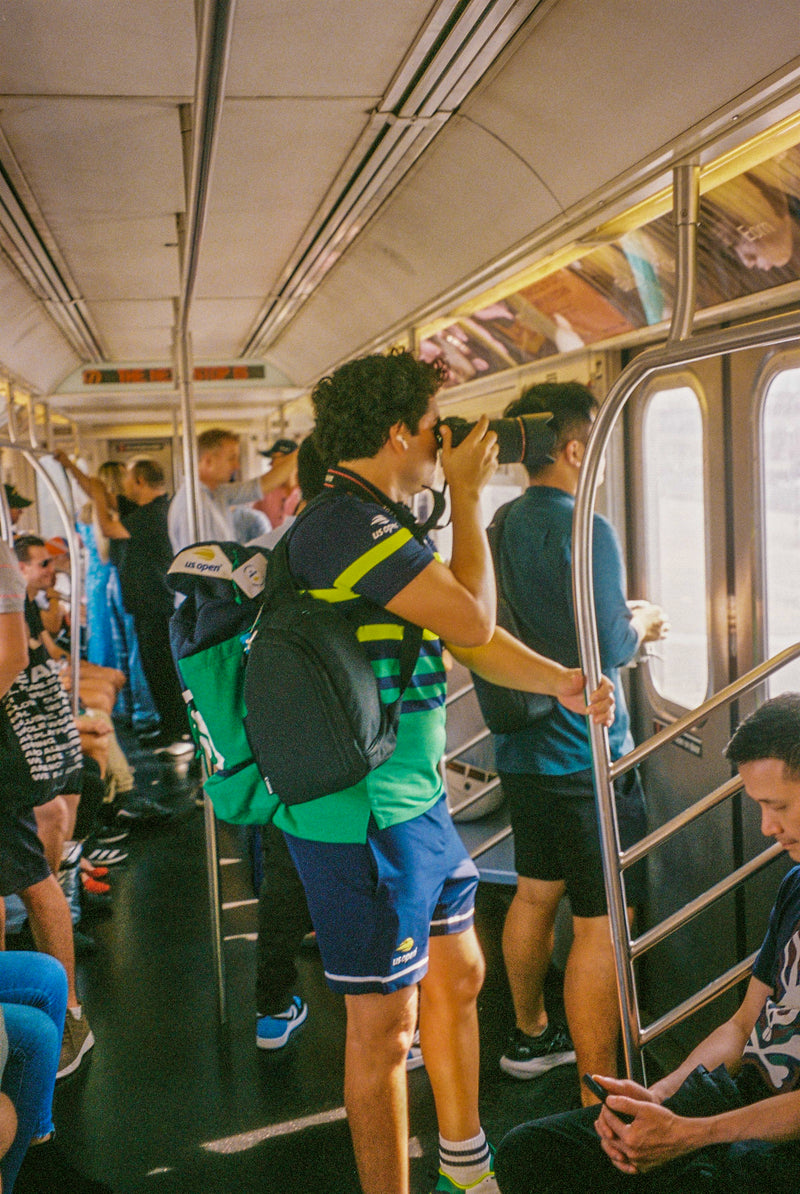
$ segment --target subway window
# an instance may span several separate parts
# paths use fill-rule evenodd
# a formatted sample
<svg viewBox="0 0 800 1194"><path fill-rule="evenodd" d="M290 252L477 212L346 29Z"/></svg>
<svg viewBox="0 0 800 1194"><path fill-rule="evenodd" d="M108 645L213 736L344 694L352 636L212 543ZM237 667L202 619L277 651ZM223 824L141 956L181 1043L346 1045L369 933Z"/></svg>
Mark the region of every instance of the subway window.
<svg viewBox="0 0 800 1194"><path fill-rule="evenodd" d="M800 473L797 466L797 448L800 443L800 367L783 371L774 377L767 390L762 413L762 463L764 518L765 616L767 653L772 656L800 639L797 614L797 603L800 590ZM770 677L769 688L772 695L789 690L800 691L800 661L795 661Z"/></svg>
<svg viewBox="0 0 800 1194"><path fill-rule="evenodd" d="M654 391L647 404L643 424L643 463L645 487L645 551L647 592L641 595L665 608L671 625L669 638L653 645L649 658L652 683L661 698L690 709L705 700L708 684L708 644L706 584L706 556L703 451L703 420L699 400L693 389L686 385Z"/></svg>

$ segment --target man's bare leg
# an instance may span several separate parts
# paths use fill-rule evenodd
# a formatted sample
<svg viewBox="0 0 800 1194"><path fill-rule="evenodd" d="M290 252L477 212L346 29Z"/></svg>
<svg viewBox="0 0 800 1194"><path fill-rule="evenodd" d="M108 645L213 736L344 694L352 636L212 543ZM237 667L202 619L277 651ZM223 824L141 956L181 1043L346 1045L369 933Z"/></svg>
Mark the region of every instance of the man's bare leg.
<svg viewBox="0 0 800 1194"><path fill-rule="evenodd" d="M71 819L70 810L63 796L59 796L45 804L36 807L34 811L37 833L42 844L47 862L53 874L57 875L61 865L64 843L67 839Z"/></svg>
<svg viewBox="0 0 800 1194"><path fill-rule="evenodd" d="M417 988L412 986L387 994L346 995L347 1029L345 1060L345 1103L363 1194L408 1194L409 1173L408 1156L408 1117L406 1060L416 1024Z"/></svg>
<svg viewBox="0 0 800 1194"><path fill-rule="evenodd" d="M429 968L420 985L420 1042L436 1105L439 1130L444 1138L453 1142L475 1138L481 1129L478 1107L479 1041L476 1001L482 985L485 971L484 960L475 932L472 928L463 933L432 937L429 942Z"/></svg>
<svg viewBox="0 0 800 1194"><path fill-rule="evenodd" d="M80 1007L75 988L75 976L73 928L69 910L64 894L56 878L52 875L19 893L27 909L31 930L37 949L52 956L62 963L66 971L68 986L67 1004L70 1009Z"/></svg>
<svg viewBox="0 0 800 1194"><path fill-rule="evenodd" d="M503 954L513 1002L517 1027L530 1036L537 1035L545 1029L548 1021L544 1001L544 984L553 951L554 926L559 903L564 893L564 882L547 882L519 876L516 892L508 911L503 931Z"/></svg>
<svg viewBox="0 0 800 1194"><path fill-rule="evenodd" d="M573 917L574 938L566 966L564 992L566 1016L576 1053L578 1073L597 1073L616 1076L620 1015L614 958L608 916L587 918ZM585 1105L598 1101L582 1086L581 1094Z"/></svg>

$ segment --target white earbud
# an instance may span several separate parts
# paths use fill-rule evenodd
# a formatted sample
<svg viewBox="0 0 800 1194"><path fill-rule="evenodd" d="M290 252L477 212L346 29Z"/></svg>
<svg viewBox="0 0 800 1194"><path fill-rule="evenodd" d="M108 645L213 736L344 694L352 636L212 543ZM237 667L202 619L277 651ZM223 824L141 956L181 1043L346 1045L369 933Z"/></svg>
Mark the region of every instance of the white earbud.
<svg viewBox="0 0 800 1194"><path fill-rule="evenodd" d="M397 438L404 448L407 450L409 446L407 440L402 435L398 435Z"/></svg>

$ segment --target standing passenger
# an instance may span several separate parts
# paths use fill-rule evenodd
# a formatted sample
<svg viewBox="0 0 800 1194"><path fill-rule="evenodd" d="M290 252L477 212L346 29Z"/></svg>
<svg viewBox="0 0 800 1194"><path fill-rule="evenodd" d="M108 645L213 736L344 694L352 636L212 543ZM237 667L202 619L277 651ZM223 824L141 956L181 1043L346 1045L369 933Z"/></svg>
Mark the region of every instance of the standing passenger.
<svg viewBox="0 0 800 1194"><path fill-rule="evenodd" d="M248 481L234 483L233 478L240 468L239 438L226 429L209 429L198 437L197 535L193 538L189 529L188 502L185 481L178 489L169 507L169 534L175 554L193 542L236 540L232 509L236 506L250 504L287 481L296 484L296 451L282 456L269 472Z"/></svg>
<svg viewBox="0 0 800 1194"><path fill-rule="evenodd" d="M577 1058L580 1072L616 1074L619 1019L614 963L607 911L586 722L557 704L551 713L516 733L495 735L495 756L504 791L510 799L518 886L504 926L503 949L517 1024L500 1065L516 1078L530 1078ZM500 567L504 590L517 617L524 642L571 668L579 661L572 591L572 523L578 477L597 404L589 389L577 383L533 385L504 412L507 417L552 411L557 438L551 457L530 475L530 486L506 514L500 549ZM616 714L608 735L613 760L634 747L618 669L634 657L641 643L662 637L667 628L663 611L647 602L627 604L620 547L612 526L598 514L593 525L594 590L602 670L615 686ZM575 1050L564 1032L549 1023L542 990L551 957L555 917L563 894L570 898L574 934L565 974L565 1011ZM632 770L615 782L621 844L624 849L646 833L644 799L637 773ZM642 899L642 874L629 871L625 891L632 907Z"/></svg>
<svg viewBox="0 0 800 1194"><path fill-rule="evenodd" d="M297 583L336 603L358 629L387 702L395 700L402 628L406 620L426 629L413 677L405 693L394 755L354 787L298 806L281 806L275 815L303 880L329 986L344 994L346 1003L345 1102L364 1194L408 1194L408 1124L406 1062L417 1018L418 986L421 1045L434 1094L440 1135L440 1176L435 1190L493 1194L492 1155L478 1116L478 996L485 968L473 924L477 872L449 818L439 767L445 740L445 682L440 639L471 649L469 666L481 671L483 654L491 658L495 623L495 593L491 559L481 517L480 493L496 469L496 438L483 418L456 450L451 448L450 428L442 428L442 462L451 492L453 547L450 568L438 561L430 544L415 537L413 515L399 506L431 483L436 468L439 370L403 352L354 360L317 384L313 396L317 420L316 441L335 495L292 527L288 561ZM561 695L582 710L582 677L536 655L504 636L504 653L523 665L508 683ZM595 696L601 719L608 707L608 685Z"/></svg>

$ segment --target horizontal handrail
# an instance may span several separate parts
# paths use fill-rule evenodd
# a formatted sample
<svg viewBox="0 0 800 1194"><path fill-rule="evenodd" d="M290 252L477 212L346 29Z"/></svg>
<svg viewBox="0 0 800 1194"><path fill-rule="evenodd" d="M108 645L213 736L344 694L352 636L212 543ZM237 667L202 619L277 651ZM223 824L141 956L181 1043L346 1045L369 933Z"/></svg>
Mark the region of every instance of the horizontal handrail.
<svg viewBox="0 0 800 1194"><path fill-rule="evenodd" d="M743 786L741 778L737 774L712 792L681 812L619 855L619 864L624 871L646 856L665 841L669 839L686 826L739 791Z"/></svg>
<svg viewBox="0 0 800 1194"><path fill-rule="evenodd" d="M470 852L470 857L474 860L490 850L508 838L513 831L510 825L488 839Z"/></svg>
<svg viewBox="0 0 800 1194"><path fill-rule="evenodd" d="M474 690L474 684L468 683L462 687L447 695L445 701L445 707L448 707L464 697Z"/></svg>
<svg viewBox="0 0 800 1194"><path fill-rule="evenodd" d="M484 728L453 750L446 753L442 756L442 764L445 765L452 760L458 757L468 750L486 740L490 735L490 731Z"/></svg>
<svg viewBox="0 0 800 1194"><path fill-rule="evenodd" d="M708 907L765 867L784 852L781 846L777 842L718 882L701 895L690 901L679 910L631 942L629 948L632 959L640 956L693 919Z"/></svg>
<svg viewBox="0 0 800 1194"><path fill-rule="evenodd" d="M689 998L644 1028L640 1024L638 1037L640 1047L644 1046L684 1020L734 986L750 972L759 951L755 951L745 960L737 964Z"/></svg>
<svg viewBox="0 0 800 1194"><path fill-rule="evenodd" d="M663 746L671 742L721 707L756 687L771 674L800 655L800 642L797 642L749 671L744 675L721 690L702 704L655 734L644 743L610 765L609 770L612 778L616 778L637 765Z"/></svg>

